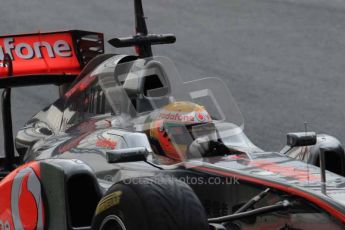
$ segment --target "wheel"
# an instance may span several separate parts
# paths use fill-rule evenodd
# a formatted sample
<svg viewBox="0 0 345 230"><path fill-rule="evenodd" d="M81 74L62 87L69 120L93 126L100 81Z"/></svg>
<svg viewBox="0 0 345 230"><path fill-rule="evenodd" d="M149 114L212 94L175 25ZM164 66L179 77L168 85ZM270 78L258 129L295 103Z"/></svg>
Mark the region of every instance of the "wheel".
<svg viewBox="0 0 345 230"><path fill-rule="evenodd" d="M92 229L97 230L177 230L205 230L209 229L205 212L201 203L191 188L186 184L179 180L166 177L141 177L122 181L112 186L98 204L92 224Z"/></svg>

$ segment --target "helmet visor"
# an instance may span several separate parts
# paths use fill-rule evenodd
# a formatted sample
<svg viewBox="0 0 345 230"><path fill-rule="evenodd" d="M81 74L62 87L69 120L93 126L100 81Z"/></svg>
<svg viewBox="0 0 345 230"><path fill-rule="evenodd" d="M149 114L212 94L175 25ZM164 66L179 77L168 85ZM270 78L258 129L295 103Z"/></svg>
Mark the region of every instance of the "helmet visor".
<svg viewBox="0 0 345 230"><path fill-rule="evenodd" d="M192 125L190 129L189 127L190 132L193 137L193 139L196 139L201 137L205 137L206 136L210 138L208 139L215 139L217 138L216 129L215 125L212 123L206 123L202 124Z"/></svg>
<svg viewBox="0 0 345 230"><path fill-rule="evenodd" d="M166 125L165 123L164 128L166 132L169 137L170 141L171 141L175 144L180 145L189 145L193 140L188 130L185 125L167 124Z"/></svg>
<svg viewBox="0 0 345 230"><path fill-rule="evenodd" d="M208 137L208 139L215 139L217 138L216 129L215 125L212 123L202 123L204 124L182 125L170 124L166 124L165 123L164 128L167 134L168 134L171 141L178 145L188 145L196 139L202 137Z"/></svg>

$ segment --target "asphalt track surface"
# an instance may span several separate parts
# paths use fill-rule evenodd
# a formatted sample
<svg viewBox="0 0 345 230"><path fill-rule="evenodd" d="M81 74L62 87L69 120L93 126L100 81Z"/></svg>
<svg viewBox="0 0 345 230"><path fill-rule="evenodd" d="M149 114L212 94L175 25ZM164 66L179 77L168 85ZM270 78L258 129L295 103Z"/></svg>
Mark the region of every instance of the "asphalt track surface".
<svg viewBox="0 0 345 230"><path fill-rule="evenodd" d="M163 33L175 33L177 37L177 44L153 48L156 55L169 56L176 64L180 72L186 79L205 76L221 76L226 81L244 116L246 133L254 143L266 150L279 150L286 142L285 133L304 130L304 122L310 122L309 130L331 134L345 142L345 91L345 0L185 0L181 1L171 0L143 0L150 32ZM2 0L0 10L0 34L12 34L39 31L49 31L65 29L79 29L103 32L106 38L131 35L134 29L132 0L73 0L51 0L47 1L33 0ZM55 100L57 96L57 88L48 86L14 89L13 106L14 127L17 131L32 115ZM124 49L120 50L107 46L107 51L117 53L134 51ZM3 147L1 134L0 147Z"/></svg>

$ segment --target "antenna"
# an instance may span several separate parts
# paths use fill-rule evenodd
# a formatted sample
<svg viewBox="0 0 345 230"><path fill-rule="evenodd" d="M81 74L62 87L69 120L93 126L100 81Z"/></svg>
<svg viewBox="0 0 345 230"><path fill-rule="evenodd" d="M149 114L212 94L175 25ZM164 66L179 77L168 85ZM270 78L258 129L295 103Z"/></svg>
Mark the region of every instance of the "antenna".
<svg viewBox="0 0 345 230"><path fill-rule="evenodd" d="M303 147L305 148L301 148L301 159L302 161L307 153L307 146ZM308 124L309 124L308 122L304 122L304 128L305 136L309 135L308 134Z"/></svg>
<svg viewBox="0 0 345 230"><path fill-rule="evenodd" d="M147 36L148 34L147 26L146 23L146 19L144 13L142 4L142 0L134 0L135 18L136 35L139 36ZM151 45L147 44L142 44L144 45L136 46L136 50L139 56L146 57L153 57Z"/></svg>
<svg viewBox="0 0 345 230"><path fill-rule="evenodd" d="M148 34L148 31L142 4L142 0L134 0L135 22L136 35L131 37L119 38L114 38L108 41L111 45L117 48L128 47L134 46L136 49L136 51L140 58L153 57L151 45L168 44L175 43L176 37L172 34Z"/></svg>
<svg viewBox="0 0 345 230"><path fill-rule="evenodd" d="M309 180L310 182L309 177L310 172L309 169L309 165L308 161L306 161L307 165L307 173L308 177L307 175L308 184L309 186ZM308 122L304 122L305 135L306 134L307 136L308 126ZM305 154L304 152L303 157L302 161L303 160L305 156L307 151L308 151L307 147L305 147Z"/></svg>
<svg viewBox="0 0 345 230"><path fill-rule="evenodd" d="M143 10L142 1L140 0L134 0L135 18L136 33L138 34L138 33L143 35L147 35L148 33L146 22Z"/></svg>
<svg viewBox="0 0 345 230"><path fill-rule="evenodd" d="M322 191L323 194L326 194L326 166L325 153L329 150L323 146L320 147L319 155L320 173L321 177ZM309 123L305 122L304 121L305 130L306 135L307 133L307 127ZM309 164L307 160L308 179L308 185L309 183Z"/></svg>

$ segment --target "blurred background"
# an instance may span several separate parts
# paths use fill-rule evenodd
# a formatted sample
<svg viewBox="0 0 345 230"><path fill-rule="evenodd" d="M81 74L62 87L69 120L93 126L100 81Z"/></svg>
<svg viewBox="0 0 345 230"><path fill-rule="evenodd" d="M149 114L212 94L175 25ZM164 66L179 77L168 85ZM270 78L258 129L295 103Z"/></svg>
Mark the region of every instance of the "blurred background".
<svg viewBox="0 0 345 230"><path fill-rule="evenodd" d="M143 0L149 31L153 33L174 33L177 37L177 44L155 47L154 54L170 57L175 63L181 75L186 79L213 76L222 77L230 89L242 112L245 120L245 131L251 140L260 147L266 150L279 151L286 143L286 132L304 131L304 123L308 121L310 131L330 134L345 142L345 13L345 1L341 0L187 0L180 1L172 0ZM112 37L127 36L134 33L133 4L131 0L16 0L6 1L2 0L0 11L0 34L7 34L74 29L90 30L104 33L107 41ZM54 101L58 95L57 88L52 86L15 89L12 103L15 132L19 129L27 120L44 107ZM115 53L128 52L133 53L132 49L115 49L108 45L105 51ZM0 153L3 148L3 134L0 130Z"/></svg>

